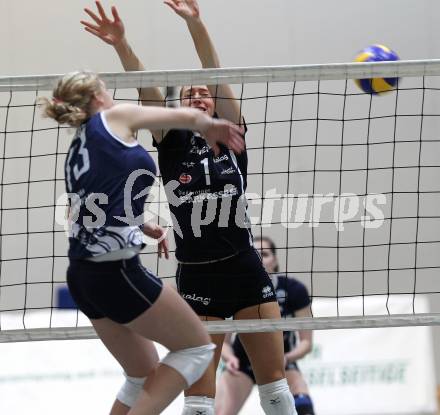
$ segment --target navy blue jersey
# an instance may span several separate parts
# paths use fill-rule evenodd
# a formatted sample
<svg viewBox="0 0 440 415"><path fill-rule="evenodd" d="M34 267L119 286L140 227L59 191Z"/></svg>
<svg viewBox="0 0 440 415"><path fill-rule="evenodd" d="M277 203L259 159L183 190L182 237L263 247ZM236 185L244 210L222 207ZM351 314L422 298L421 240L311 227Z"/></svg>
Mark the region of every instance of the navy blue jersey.
<svg viewBox="0 0 440 415"><path fill-rule="evenodd" d="M282 274L275 274L271 276L277 298L280 307L281 317L295 317L295 312L306 307L310 304L310 298L306 287L300 281ZM295 332L289 331L283 332L284 344L284 352L287 353L295 347L296 341ZM235 354L241 362L248 362L248 357L237 335L232 345Z"/></svg>
<svg viewBox="0 0 440 415"><path fill-rule="evenodd" d="M132 144L127 144L111 132L106 123L104 113L97 113L78 129L69 149L65 164L65 175L66 189L70 196L72 224L69 240L69 257L73 259L92 257L127 248L143 247L142 233L139 227L142 223L142 216L149 187L153 184L156 171L154 161L146 150L136 142Z"/></svg>
<svg viewBox="0 0 440 415"><path fill-rule="evenodd" d="M202 262L225 258L252 247L252 239L249 220L247 216L247 203L245 197L247 182L247 156L246 151L237 156L222 145L220 155L215 156L205 140L197 133L186 130L171 130L159 144L153 144L158 148L160 169L173 221L176 244L176 258L182 262Z"/></svg>

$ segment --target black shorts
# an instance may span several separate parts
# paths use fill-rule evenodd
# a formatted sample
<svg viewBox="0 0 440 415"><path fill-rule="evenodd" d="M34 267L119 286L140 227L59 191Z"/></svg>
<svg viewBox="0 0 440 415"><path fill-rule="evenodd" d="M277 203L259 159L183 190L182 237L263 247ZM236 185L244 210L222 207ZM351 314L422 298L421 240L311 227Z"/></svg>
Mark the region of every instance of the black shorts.
<svg viewBox="0 0 440 415"><path fill-rule="evenodd" d="M108 318L118 323L125 324L131 321L143 313L156 301L160 294L163 286L163 282L141 265L139 255L127 260L100 262L93 262L85 260L71 260L67 272L67 283L72 296L81 311L90 319Z"/></svg>
<svg viewBox="0 0 440 415"><path fill-rule="evenodd" d="M262 265L261 259L256 250L252 248L227 259L207 264L179 264L176 277L177 287L180 294L199 316L209 316L223 318L231 317L238 311L248 307L264 303L277 301L273 285L269 276Z"/></svg>
<svg viewBox="0 0 440 415"><path fill-rule="evenodd" d="M253 383L256 384L256 379L250 363L249 360L246 361L242 363L240 360L240 365L239 370L245 374L250 377ZM286 371L291 370L295 370L299 371L299 369L296 363L297 362L290 362L286 364L285 369Z"/></svg>

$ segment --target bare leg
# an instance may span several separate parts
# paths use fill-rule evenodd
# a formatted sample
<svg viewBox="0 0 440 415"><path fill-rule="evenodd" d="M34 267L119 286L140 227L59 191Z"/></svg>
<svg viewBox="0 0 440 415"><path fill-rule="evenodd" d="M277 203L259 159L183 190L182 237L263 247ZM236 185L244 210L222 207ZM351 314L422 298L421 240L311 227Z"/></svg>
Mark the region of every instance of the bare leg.
<svg viewBox="0 0 440 415"><path fill-rule="evenodd" d="M128 415L153 415L160 414L178 395L187 386L185 381L181 375L175 370L165 365L160 365L153 375L148 377L144 387L143 392L139 397L135 404L128 413Z"/></svg>
<svg viewBox="0 0 440 415"><path fill-rule="evenodd" d="M154 372L159 362L159 358L155 347L152 341L141 336L124 326L118 324L108 319L92 320L96 332L112 354L119 362L129 376L141 378L151 376ZM116 399L109 415L126 415L130 408Z"/></svg>
<svg viewBox="0 0 440 415"><path fill-rule="evenodd" d="M224 339L224 334L215 334L211 336L211 340L216 346L214 357L211 363L203 376L193 385L189 388L185 390L185 396L204 396L210 398L214 398L216 391L216 372L220 359L221 355L221 351ZM211 317L200 317L203 321L223 320L217 317Z"/></svg>
<svg viewBox="0 0 440 415"><path fill-rule="evenodd" d="M127 324L129 328L143 336L164 345L171 351L200 346L210 342L210 338L205 328L198 317L176 291L169 286L165 285L160 296L153 306L140 316L131 322Z"/></svg>
<svg viewBox="0 0 440 415"><path fill-rule="evenodd" d="M310 393L306 382L302 374L302 373L297 370L293 369L294 370L290 370L286 371L286 376L292 395L304 394L309 395Z"/></svg>
<svg viewBox="0 0 440 415"><path fill-rule="evenodd" d="M101 319L92 321L96 331L106 346L119 362L129 376L141 377L148 376L143 391L130 411L124 413L128 408L120 403L115 403L111 415L153 415L158 414L187 386L185 380L176 370L164 365L157 366L157 355L152 344L148 339L159 342L172 351L201 346L210 343L209 336L198 318L184 300L170 287L164 286L160 296L150 309L125 326L116 323L108 319Z"/></svg>
<svg viewBox="0 0 440 415"><path fill-rule="evenodd" d="M110 415L126 415L130 409L130 408L123 404L117 400L116 399L111 410Z"/></svg>
<svg viewBox="0 0 440 415"><path fill-rule="evenodd" d="M215 411L216 415L237 415L251 392L254 385L253 381L245 374L241 372L235 375L234 375L227 371L224 371L221 376L217 386L216 401Z"/></svg>
<svg viewBox="0 0 440 415"><path fill-rule="evenodd" d="M284 349L282 332L271 332L269 333L243 333L239 334L242 343L249 357L258 385L270 383L285 378L284 363ZM234 317L236 319L254 319L259 318L263 319L276 318L280 318L279 305L275 302L270 302L240 310Z"/></svg>
<svg viewBox="0 0 440 415"><path fill-rule="evenodd" d="M284 362L284 348L282 332L274 332L272 333L252 333L240 334L240 338L247 353L253 369L258 386L261 406L266 414L296 415L295 405L285 377ZM280 318L280 313L278 303L273 302L251 307L242 310L235 316L238 318Z"/></svg>

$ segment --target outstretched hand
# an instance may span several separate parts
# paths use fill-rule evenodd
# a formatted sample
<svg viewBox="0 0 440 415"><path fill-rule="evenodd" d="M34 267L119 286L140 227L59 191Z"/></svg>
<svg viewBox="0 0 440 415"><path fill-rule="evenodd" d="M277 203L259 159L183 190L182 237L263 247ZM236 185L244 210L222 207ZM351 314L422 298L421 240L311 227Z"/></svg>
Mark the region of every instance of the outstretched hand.
<svg viewBox="0 0 440 415"><path fill-rule="evenodd" d="M101 39L106 43L113 46L117 45L118 43L122 41L125 35L125 29L122 21L115 6L114 5L111 9L113 20L110 19L106 14L102 5L99 0L95 1L99 16L89 8L85 8L84 10L95 23L92 23L87 21L81 20L81 24L84 26L85 30Z"/></svg>
<svg viewBox="0 0 440 415"><path fill-rule="evenodd" d="M223 144L235 153L241 153L245 148L245 143L243 137L243 128L223 119L212 119L212 123L207 130L203 132L203 136L213 150L215 155L219 155L220 151L218 144Z"/></svg>
<svg viewBox="0 0 440 415"><path fill-rule="evenodd" d="M198 19L200 16L199 8L198 4L196 0L164 0L164 3L169 6L172 10L186 21Z"/></svg>

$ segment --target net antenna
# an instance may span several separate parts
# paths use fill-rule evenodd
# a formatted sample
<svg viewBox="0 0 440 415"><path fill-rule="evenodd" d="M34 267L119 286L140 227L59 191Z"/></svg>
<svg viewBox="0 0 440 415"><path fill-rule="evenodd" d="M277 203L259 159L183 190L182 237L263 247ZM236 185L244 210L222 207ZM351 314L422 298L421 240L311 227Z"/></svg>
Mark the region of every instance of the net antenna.
<svg viewBox="0 0 440 415"><path fill-rule="evenodd" d="M163 88L172 101L178 102L178 86L232 84L247 124L248 170L248 201L254 236L268 235L276 241L281 272L299 279L308 287L312 300L313 318L206 322L210 333L243 332L306 329L335 329L440 324L440 313L430 312L429 304L439 303L440 231L440 60L392 62L214 69L100 74L118 101L138 101L136 88L155 86ZM64 161L73 132L41 117L35 103L36 96L48 96L60 75L0 77L0 342L96 338L87 319L76 310L61 308L58 295L65 285L67 241L65 226ZM396 89L382 96L368 95L357 89L352 79L379 78L400 78ZM142 261L164 278L173 279L175 264L158 262L154 247L142 253ZM150 215L158 214L168 224L166 199L159 184L147 208ZM149 133L140 133L138 139L156 158Z"/></svg>

